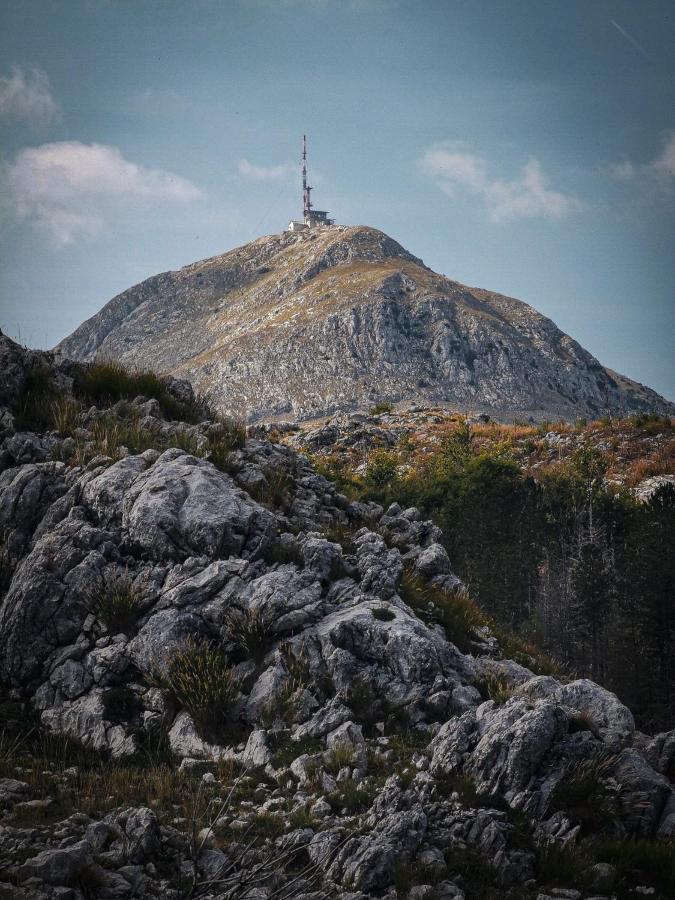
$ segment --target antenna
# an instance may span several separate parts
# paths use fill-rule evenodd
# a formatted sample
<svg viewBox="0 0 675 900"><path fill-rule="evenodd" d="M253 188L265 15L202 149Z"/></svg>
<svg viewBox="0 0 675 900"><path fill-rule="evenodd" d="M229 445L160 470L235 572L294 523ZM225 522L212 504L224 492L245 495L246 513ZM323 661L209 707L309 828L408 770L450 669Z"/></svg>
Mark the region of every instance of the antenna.
<svg viewBox="0 0 675 900"><path fill-rule="evenodd" d="M306 135L303 135L302 173L303 181L303 218L306 221L310 215L312 207L310 193L312 189L307 182L307 167L306 163L307 157L307 142Z"/></svg>

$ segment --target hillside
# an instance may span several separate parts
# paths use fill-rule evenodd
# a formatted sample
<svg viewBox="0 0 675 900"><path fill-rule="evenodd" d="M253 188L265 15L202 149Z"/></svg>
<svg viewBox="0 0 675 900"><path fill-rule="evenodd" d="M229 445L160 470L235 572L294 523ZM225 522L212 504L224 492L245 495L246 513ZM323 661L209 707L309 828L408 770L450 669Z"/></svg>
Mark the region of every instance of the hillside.
<svg viewBox="0 0 675 900"><path fill-rule="evenodd" d="M231 900L368 900L474 900L672 896L675 888L675 733L646 734L616 695L591 679L577 677L491 619L470 597L443 545L449 537L417 508L350 498L294 449L247 432L231 420L217 417L184 381L133 374L110 364L84 365L23 349L0 335L0 852L0 896L20 900L114 900L120 898Z"/></svg>
<svg viewBox="0 0 675 900"><path fill-rule="evenodd" d="M284 418L307 419L337 411L364 408L379 400L438 403L464 411L485 412L505 420L590 417L645 411L675 413L675 406L647 388L610 371L550 321L525 303L488 291L470 288L435 273L393 240L372 227L336 227L264 237L222 255L147 279L117 296L56 348L62 355L87 361L99 356L189 379L196 389L209 395L223 411L252 421Z"/></svg>

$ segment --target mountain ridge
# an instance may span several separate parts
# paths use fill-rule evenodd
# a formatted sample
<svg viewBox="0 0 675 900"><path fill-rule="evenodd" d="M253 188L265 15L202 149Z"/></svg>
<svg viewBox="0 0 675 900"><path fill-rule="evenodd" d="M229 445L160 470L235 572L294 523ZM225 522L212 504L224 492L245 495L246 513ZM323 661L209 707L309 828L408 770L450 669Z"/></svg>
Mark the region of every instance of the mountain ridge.
<svg viewBox="0 0 675 900"><path fill-rule="evenodd" d="M380 400L414 402L422 400L501 417L564 418L649 411L675 413L675 406L645 386L612 372L531 305L492 291L467 286L435 272L385 233L366 226L334 226L297 233L284 232L258 239L220 255L151 277L117 295L55 348L63 355L86 361L103 354L133 365L149 365L167 374L188 378L198 390L210 394L223 411L262 421L288 417L303 419L360 408Z"/></svg>

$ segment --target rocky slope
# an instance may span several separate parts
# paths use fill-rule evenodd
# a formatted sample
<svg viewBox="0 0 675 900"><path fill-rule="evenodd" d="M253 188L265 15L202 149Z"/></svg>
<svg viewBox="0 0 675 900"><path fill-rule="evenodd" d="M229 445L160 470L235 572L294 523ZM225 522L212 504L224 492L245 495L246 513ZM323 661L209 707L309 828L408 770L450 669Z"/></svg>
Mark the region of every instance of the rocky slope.
<svg viewBox="0 0 675 900"><path fill-rule="evenodd" d="M368 406L375 400L442 402L462 411L487 412L500 417L569 418L650 410L673 414L675 406L645 387L607 369L544 316L518 300L463 285L435 273L386 235L372 228L335 226L303 233L284 233L261 238L229 253L150 278L120 294L56 348L65 355L82 361L101 355L186 378L200 391L209 393L224 411L253 420L286 417L300 419Z"/></svg>
<svg viewBox="0 0 675 900"><path fill-rule="evenodd" d="M607 421L545 422L537 426L504 424L483 416L468 419L476 449L492 453L500 446L507 448L524 473L536 478L574 457L581 450L600 452L606 465L605 482L617 487L626 485L640 500L647 500L662 484L675 483L675 420L668 417L638 415L631 418ZM443 441L467 420L464 416L438 407L415 407L409 408L372 409L366 413L346 414L340 413L328 418L298 423L282 422L257 425L253 430L259 436L271 435L299 451L336 462L357 474L364 473L369 452L378 448L398 452L401 474L411 471L441 447Z"/></svg>
<svg viewBox="0 0 675 900"><path fill-rule="evenodd" d="M91 772L60 757L19 762L22 747L0 744L0 897L37 898L209 897L470 898L611 896L614 888L665 897L675 821L675 734L650 737L636 731L632 714L611 693L588 680L537 673L545 663L523 650L519 664L507 658L489 629L472 625L471 605L453 573L437 527L413 510L350 502L291 448L250 437L216 456L228 424L206 420L195 425L164 419L158 400L142 395L105 410L79 402L67 430L63 413L79 367L23 350L0 336L2 427L0 490L4 593L0 606L0 677L13 702L37 708L43 730L71 736L103 760L91 795ZM129 767L149 744L163 739L171 752L162 770L163 795L150 793L143 804L125 802ZM37 369L50 379L60 431L15 431ZM110 439L131 421L153 446L137 454ZM637 846L651 863L619 868L624 846ZM182 813L178 793L190 789L191 811ZM169 389L186 404L187 386L173 381ZM157 762L141 780L156 785Z"/></svg>

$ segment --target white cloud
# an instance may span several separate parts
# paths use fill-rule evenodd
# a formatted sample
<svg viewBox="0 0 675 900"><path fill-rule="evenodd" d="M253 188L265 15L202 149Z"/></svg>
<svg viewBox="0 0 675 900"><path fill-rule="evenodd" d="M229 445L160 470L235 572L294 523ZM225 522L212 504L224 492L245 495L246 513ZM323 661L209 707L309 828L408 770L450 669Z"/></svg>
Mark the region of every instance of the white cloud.
<svg viewBox="0 0 675 900"><path fill-rule="evenodd" d="M662 153L651 164L652 168L659 174L663 175L669 178L675 178L675 133L670 133L666 141Z"/></svg>
<svg viewBox="0 0 675 900"><path fill-rule="evenodd" d="M523 168L519 177L509 180L489 178L486 160L467 150L460 144L446 143L430 148L420 160L421 169L432 178L447 195L452 196L458 188L463 188L482 198L488 210L491 220L495 222L519 218L533 218L538 217L559 218L581 207L580 203L575 197L549 188L540 163L532 157Z"/></svg>
<svg viewBox="0 0 675 900"><path fill-rule="evenodd" d="M0 77L0 115L24 120L39 125L48 124L59 115L59 107L52 95L47 74L38 67L22 68L14 65L11 76Z"/></svg>
<svg viewBox="0 0 675 900"><path fill-rule="evenodd" d="M655 187L660 187L667 190L672 189L675 179L675 132L671 132L666 135L663 148L660 154L649 162L640 164L627 160L611 165L605 171L612 177L623 182L638 182L642 184L650 183Z"/></svg>
<svg viewBox="0 0 675 900"><path fill-rule="evenodd" d="M6 167L3 176L7 204L16 220L28 222L47 233L52 240L61 245L70 244L80 237L91 237L103 229L108 219L121 211L141 211L162 202L186 203L200 197L200 190L186 179L166 171L148 168L125 159L117 147L72 141L46 144L21 150L13 162Z"/></svg>
<svg viewBox="0 0 675 900"><path fill-rule="evenodd" d="M296 170L296 166L285 164L269 166L262 166L253 164L244 158L239 160L238 167L239 173L245 177L252 180L263 181L280 181L289 178Z"/></svg>

